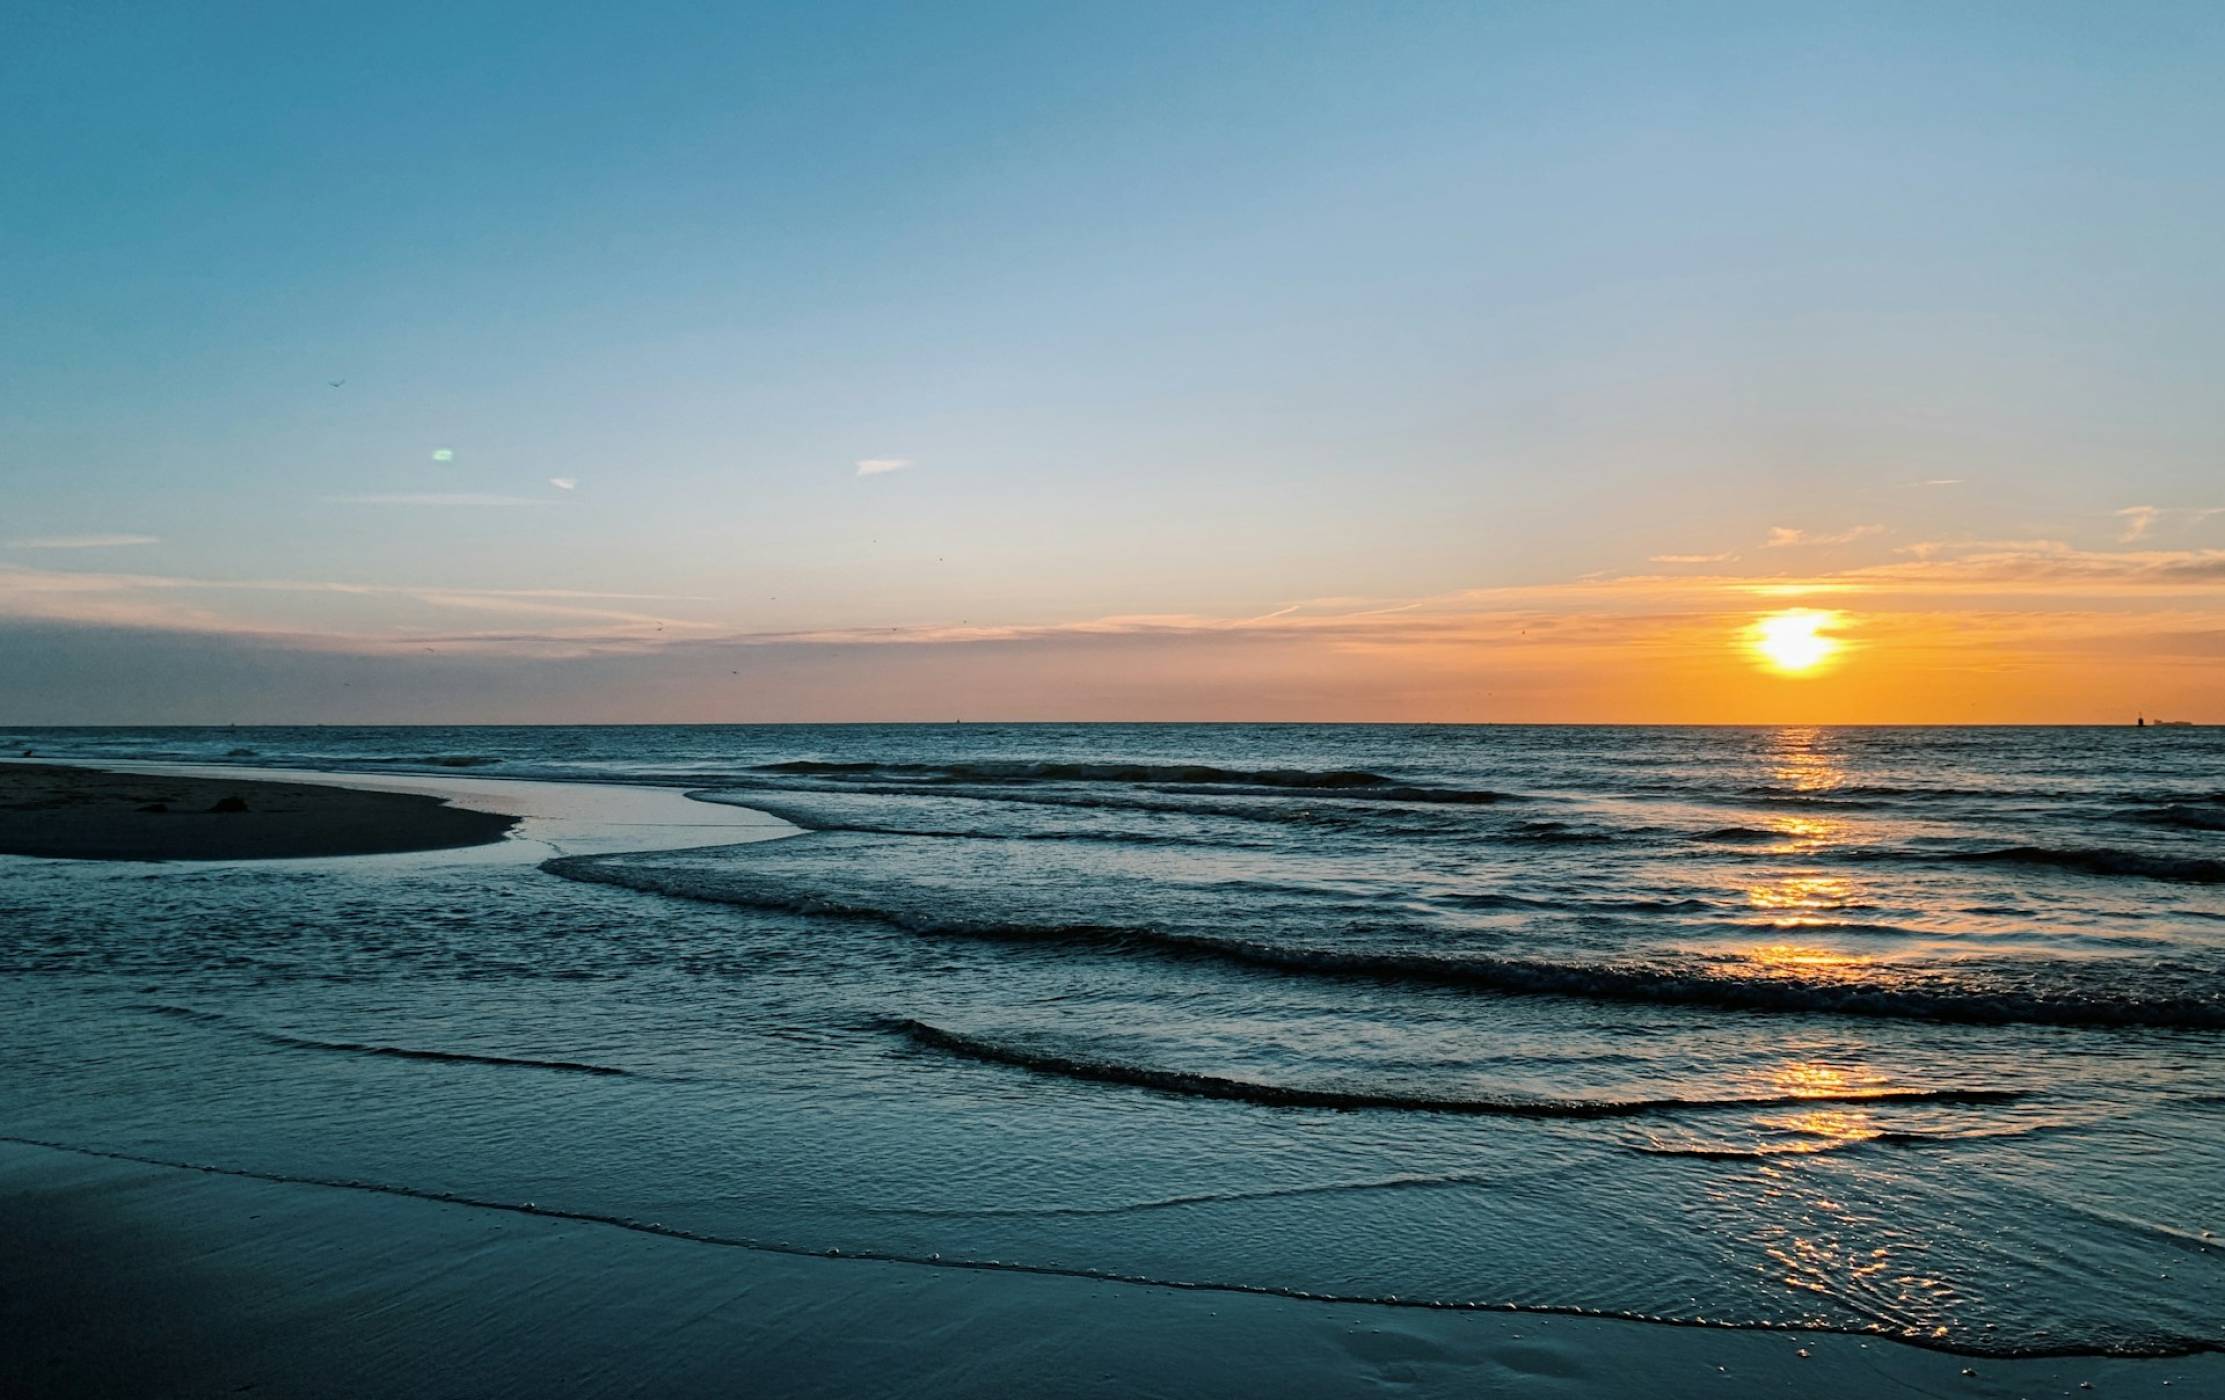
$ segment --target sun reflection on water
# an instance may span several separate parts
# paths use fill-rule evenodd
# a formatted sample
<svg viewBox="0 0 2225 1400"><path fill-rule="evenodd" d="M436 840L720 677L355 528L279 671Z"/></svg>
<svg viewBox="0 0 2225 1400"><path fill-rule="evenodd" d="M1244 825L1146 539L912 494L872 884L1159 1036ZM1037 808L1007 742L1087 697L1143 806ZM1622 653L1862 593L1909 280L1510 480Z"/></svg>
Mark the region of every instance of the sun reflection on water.
<svg viewBox="0 0 2225 1400"><path fill-rule="evenodd" d="M1873 1074L1854 1079L1841 1067L1817 1061L1792 1060L1775 1067L1770 1074L1770 1085L1777 1093L1793 1096L1810 1097L1845 1093L1856 1087L1873 1087L1882 1081L1882 1077Z"/></svg>
<svg viewBox="0 0 2225 1400"><path fill-rule="evenodd" d="M1772 732L1769 758L1773 780L1799 793L1821 792L1844 785L1848 776L1844 761L1829 747L1830 736L1820 729L1809 727L1789 727Z"/></svg>
<svg viewBox="0 0 2225 1400"><path fill-rule="evenodd" d="M1838 819L1794 816L1777 816L1769 819L1769 829L1779 843L1771 848L1774 853L1787 854L1793 853L1808 854L1845 839L1849 830L1848 823Z"/></svg>
<svg viewBox="0 0 2225 1400"><path fill-rule="evenodd" d="M1721 965L1722 973L1760 980L1795 980L1810 983L1858 981L1877 965L1875 959L1833 948L1790 942L1778 942L1752 946Z"/></svg>
<svg viewBox="0 0 2225 1400"><path fill-rule="evenodd" d="M1836 970L1853 966L1865 960L1831 949L1802 945L1781 943L1757 947L1750 952L1751 959L1767 968L1790 968L1803 970L1822 969Z"/></svg>
<svg viewBox="0 0 2225 1400"><path fill-rule="evenodd" d="M1853 885L1846 877L1809 874L1783 876L1770 882L1749 886L1746 899L1752 907L1763 909L1820 910L1844 908L1853 901Z"/></svg>
<svg viewBox="0 0 2225 1400"><path fill-rule="evenodd" d="M1921 1267L1930 1248L1922 1235L1912 1233L1908 1224L1858 1210L1812 1187L1801 1170L1787 1166L1763 1166L1758 1173L1755 1204L1774 1220L1754 1239L1762 1257L1756 1268L1788 1289L1838 1299L1857 1299L1879 1331L1906 1337L1945 1337L1949 1329L1938 1320L1963 1303L1963 1292L1952 1280Z"/></svg>
<svg viewBox="0 0 2225 1400"><path fill-rule="evenodd" d="M1767 1117L1760 1120L1763 1126L1776 1131L1818 1140L1812 1144L1804 1144L1805 1150L1821 1150L1876 1139L1885 1133L1873 1111L1862 1108L1835 1107Z"/></svg>

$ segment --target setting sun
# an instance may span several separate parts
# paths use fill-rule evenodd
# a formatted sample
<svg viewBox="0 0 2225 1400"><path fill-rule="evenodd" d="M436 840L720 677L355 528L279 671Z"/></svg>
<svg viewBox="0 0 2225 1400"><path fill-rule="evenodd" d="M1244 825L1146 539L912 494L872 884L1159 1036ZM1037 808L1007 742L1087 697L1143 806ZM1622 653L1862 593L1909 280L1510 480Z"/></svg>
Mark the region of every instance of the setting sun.
<svg viewBox="0 0 2225 1400"><path fill-rule="evenodd" d="M1842 620L1838 612L1796 609L1769 615L1757 621L1749 631L1749 645L1768 666L1783 673L1796 675L1810 673L1842 649L1842 643L1827 633Z"/></svg>

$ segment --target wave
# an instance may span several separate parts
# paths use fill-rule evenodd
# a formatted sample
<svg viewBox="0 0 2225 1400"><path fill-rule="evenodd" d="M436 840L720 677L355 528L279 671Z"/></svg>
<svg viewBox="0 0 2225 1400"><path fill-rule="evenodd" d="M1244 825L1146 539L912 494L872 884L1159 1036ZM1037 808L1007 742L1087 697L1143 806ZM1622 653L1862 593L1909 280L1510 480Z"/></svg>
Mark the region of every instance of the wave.
<svg viewBox="0 0 2225 1400"><path fill-rule="evenodd" d="M952 1030L909 1018L889 1018L881 1024L919 1045L977 1060L1011 1066L1048 1076L1137 1087L1180 1096L1242 1102L1277 1108L1417 1111L1460 1115L1566 1119L1593 1119L1705 1110L1780 1108L1825 1104L1978 1104L2007 1102L2022 1097L2019 1091L1975 1089L1882 1089L1823 1095L1774 1095L1701 1098L1601 1099L1487 1098L1438 1096L1372 1089L1293 1086L1181 1071L1074 1054Z"/></svg>
<svg viewBox="0 0 2225 1400"><path fill-rule="evenodd" d="M1246 846L1247 842L1223 836L1204 838L1163 832L1070 830L1030 831L895 825L833 819L793 804L765 799L761 792L745 790L729 795L712 789L687 793L688 797L716 805L740 807L768 814L806 831L961 840L1002 841L1097 842L1127 846L1160 845L1201 845L1221 849Z"/></svg>
<svg viewBox="0 0 2225 1400"><path fill-rule="evenodd" d="M2225 1344L2210 1338L2164 1334L2105 1343L1994 1341L1987 1334L1943 1335L1936 1330L1874 1323L1862 1327L1805 1320L1733 1320L1694 1318L1570 1305L1311 1291L1270 1283L1185 1279L1068 1265L906 1253L889 1250L822 1248L706 1232L613 1214L478 1197L414 1186L191 1162L2 1133L0 1142L70 1153L89 1158L272 1183L364 1192L458 1207L533 1216L607 1227L695 1244L794 1257L820 1257L960 1270L1071 1278L1104 1283L1290 1300L1315 1304L1391 1308L1425 1312L1493 1312L1535 1316L1600 1318L1713 1331L1840 1335L1894 1340L1924 1350L1951 1355L2013 1359L2109 1357L2173 1358L2225 1351Z"/></svg>
<svg viewBox="0 0 2225 1400"><path fill-rule="evenodd" d="M2164 790L2160 791L2130 791L2117 794L2115 800L2134 805L2155 806L2185 804L2225 807L2225 790L2207 791Z"/></svg>
<svg viewBox="0 0 2225 1400"><path fill-rule="evenodd" d="M1354 788L1309 792L1310 796L1411 804L1432 804L1462 806L1478 806L1525 800L1519 795L1495 790L1439 788L1400 784L1374 788ZM1158 786L1157 791L1173 793L1210 792L1243 796L1282 795L1277 789L1253 787L1208 788L1201 785Z"/></svg>
<svg viewBox="0 0 2225 1400"><path fill-rule="evenodd" d="M1402 799L1367 790L1298 794L1278 789L1056 786L927 786L897 782L859 782L834 788L800 779L772 777L749 779L727 774L688 779L686 786L726 793L731 803L756 807L760 794L920 797L1122 814L1149 813L1283 826L1361 830L1377 836L1437 835L1454 828L1443 823L1456 813L1477 805L1530 800L1514 793L1493 793L1488 796ZM1249 800L1264 797L1282 799L1309 795L1313 801ZM1394 809L1403 825L1390 819Z"/></svg>
<svg viewBox="0 0 2225 1400"><path fill-rule="evenodd" d="M627 1076L631 1073L625 1069L584 1062L490 1055L478 1053L317 1040L267 1032L257 1032L258 1037L273 1044L293 1048L427 1061L538 1069L604 1076Z"/></svg>
<svg viewBox="0 0 2225 1400"><path fill-rule="evenodd" d="M629 1070L585 1062L495 1055L473 1052L315 1039L243 1025L224 1014L168 1005L147 1005L140 1009L172 1018L223 1026L263 1042L285 1048L446 1063L456 1063L545 1070L613 1077L630 1077Z"/></svg>
<svg viewBox="0 0 2225 1400"><path fill-rule="evenodd" d="M573 856L545 861L540 869L562 877L688 899L802 915L866 920L918 934L1035 946L1066 946L1210 961L1294 975L1463 987L1509 995L1551 995L1603 1001L1774 1013L1822 1014L1983 1024L2022 1023L2096 1027L2225 1029L2225 995L2106 995L2070 985L2058 991L2019 986L1961 987L1912 981L1820 980L1753 974L1750 963L1720 970L1703 963L1566 963L1473 954L1440 954L1282 944L1137 926L1077 922L1036 924L892 910L818 895L705 883L688 872L622 864L629 857Z"/></svg>
<svg viewBox="0 0 2225 1400"><path fill-rule="evenodd" d="M2225 860L2166 856L2104 848L2063 848L2021 845L1983 850L1927 854L1916 858L1961 863L2031 865L2102 877L2120 876L2205 884L2225 883Z"/></svg>
<svg viewBox="0 0 2225 1400"><path fill-rule="evenodd" d="M1995 1132L1963 1134L1921 1132L1910 1130L1885 1130L1854 1137L1799 1143L1764 1144L1749 1147L1702 1143L1684 1144L1647 1143L1627 1145L1628 1150L1644 1155L1732 1161L1769 1160L1826 1155L1877 1148L1926 1148L1952 1146L1959 1143L2028 1135L2028 1131Z"/></svg>
<svg viewBox="0 0 2225 1400"><path fill-rule="evenodd" d="M149 1004L135 1008L154 1014L171 1018L207 1024L232 1024L231 1019L218 1013L204 1011L192 1008L161 1004Z"/></svg>
<svg viewBox="0 0 2225 1400"><path fill-rule="evenodd" d="M1784 1158L1828 1155L1870 1145L1876 1138L1831 1141L1814 1144L1766 1146L1750 1148L1699 1144L1691 1145L1629 1144L1627 1150L1646 1156L1671 1157L1710 1161L1770 1161Z"/></svg>
<svg viewBox="0 0 2225 1400"><path fill-rule="evenodd" d="M914 762L841 762L797 760L755 766L754 771L802 775L903 774L954 782L1073 782L1220 784L1314 789L1393 786L1396 779L1363 770L1316 770L1294 769L1234 770L1199 764L1095 763L1016 760L942 763Z"/></svg>
<svg viewBox="0 0 2225 1400"><path fill-rule="evenodd" d="M1567 899L1559 900L1519 896L1491 891L1477 892L1451 892L1431 896L1436 902L1465 909L1535 910L1549 912L1582 911L1612 913L1688 913L1708 911L1719 907L1705 900L1694 898Z"/></svg>
<svg viewBox="0 0 2225 1400"><path fill-rule="evenodd" d="M1241 770L1198 764L1098 763L1040 761L900 762L793 760L754 766L750 771L789 777L821 778L846 782L898 780L907 787L1052 784L1106 784L1215 795L1281 796L1297 793L1319 797L1340 796L1377 801L1481 805L1516 800L1515 795L1494 790L1436 787L1363 770L1264 769Z"/></svg>
<svg viewBox="0 0 2225 1400"><path fill-rule="evenodd" d="M1618 839L1615 833L1592 827L1584 827L1551 820L1519 822L1506 833L1507 840L1546 844L1602 844Z"/></svg>
<svg viewBox="0 0 2225 1400"><path fill-rule="evenodd" d="M1692 965L1574 964L1517 959L1350 951L1153 934L1176 949L1289 972L1466 986L1512 995L1559 995L1586 999L1773 1013L1805 1013L1982 1024L2030 1023L2072 1026L2225 1029L2225 1001L2214 997L2107 997L2070 990L2057 995L2011 988L1955 990L1932 986L1861 981L1814 981L1713 972Z"/></svg>
<svg viewBox="0 0 2225 1400"><path fill-rule="evenodd" d="M390 754L360 757L338 756L326 761L354 766L394 765L420 767L469 768L496 765L504 762L503 757L469 754L412 755Z"/></svg>
<svg viewBox="0 0 2225 1400"><path fill-rule="evenodd" d="M1447 1188L1496 1184L1501 1177L1472 1173L1410 1173L1378 1178L1186 1194L1097 1205L942 1207L868 1206L859 1208L864 1214L921 1218L962 1219L1010 1217L1047 1218L1131 1215L1194 1206L1301 1197Z"/></svg>
<svg viewBox="0 0 2225 1400"><path fill-rule="evenodd" d="M2225 831L2225 804L2205 801L2162 805L2154 808L2135 810L2124 814L2128 819L2145 824L2175 829L2209 832Z"/></svg>
<svg viewBox="0 0 2225 1400"><path fill-rule="evenodd" d="M1931 786L1873 783L1847 783L1810 788L1771 783L1748 784L1731 790L1738 795L1776 800L1819 801L1930 799L1960 800L1981 799L2027 800L2052 795L1998 788Z"/></svg>

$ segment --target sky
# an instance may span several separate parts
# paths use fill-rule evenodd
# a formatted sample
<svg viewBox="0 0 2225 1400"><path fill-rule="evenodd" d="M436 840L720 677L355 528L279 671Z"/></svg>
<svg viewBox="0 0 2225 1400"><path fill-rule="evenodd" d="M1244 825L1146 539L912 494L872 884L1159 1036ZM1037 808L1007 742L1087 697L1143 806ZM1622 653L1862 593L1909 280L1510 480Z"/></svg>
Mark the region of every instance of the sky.
<svg viewBox="0 0 2225 1400"><path fill-rule="evenodd" d="M1039 3L136 5L23 0L0 29L0 723L545 722L976 719L1771 722L2225 722L2225 161L2225 8L2212 4Z"/></svg>

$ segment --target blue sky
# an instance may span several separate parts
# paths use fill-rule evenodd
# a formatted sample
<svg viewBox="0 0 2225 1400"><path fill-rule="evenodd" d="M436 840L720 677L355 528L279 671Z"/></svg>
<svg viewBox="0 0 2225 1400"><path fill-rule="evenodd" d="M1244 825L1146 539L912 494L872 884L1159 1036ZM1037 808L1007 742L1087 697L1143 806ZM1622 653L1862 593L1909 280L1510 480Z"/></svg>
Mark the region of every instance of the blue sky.
<svg viewBox="0 0 2225 1400"><path fill-rule="evenodd" d="M2225 355L2223 11L2212 5L711 5L63 6L16 7L0 47L0 315L0 627L38 628L48 662L0 687L0 710L28 720L101 703L117 628L191 656L348 656L439 704L378 713L305 684L287 718L505 718L525 682L412 685L426 647L488 675L580 652L623 657L575 701L579 718L812 718L816 702L751 673L778 638L844 648L833 690L932 670L935 713L1026 690L1046 712L1268 713L1291 684L1279 671L1200 691L1198 648L1152 662L1157 691L1059 692L1072 659L986 663L980 629L1088 638L1143 616L1212 636L1272 613L1469 617L1479 594L1558 616L1715 617L1684 585L1568 600L1587 581L1703 573L1730 590L2021 549L2017 590L2070 550L2083 574L2205 567L2224 542ZM1322 703L1341 717L1464 717L1510 657L1479 633L1457 679L1421 680L1416 642L1306 641L1311 676L1360 649L1386 677ZM2219 635L2213 587L2159 594L2140 580L2043 606L2207 639ZM2214 693L2218 655L2201 639L2156 654L2167 696ZM1629 684L1598 656L1536 682L1547 710ZM735 645L738 686L705 699L675 646ZM2028 612L1960 582L1957 600L1900 598L1904 609ZM2121 698L2062 690L2060 714Z"/></svg>

